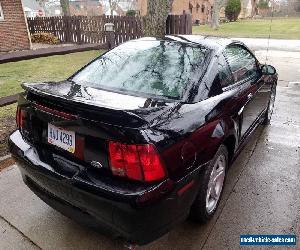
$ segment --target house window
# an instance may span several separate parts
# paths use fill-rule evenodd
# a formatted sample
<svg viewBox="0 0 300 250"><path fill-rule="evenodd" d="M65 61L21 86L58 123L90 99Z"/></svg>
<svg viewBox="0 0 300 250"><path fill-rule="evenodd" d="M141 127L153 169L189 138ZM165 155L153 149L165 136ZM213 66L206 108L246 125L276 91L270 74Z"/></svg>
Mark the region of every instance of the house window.
<svg viewBox="0 0 300 250"><path fill-rule="evenodd" d="M0 21L4 21L4 16L2 7L0 2Z"/></svg>
<svg viewBox="0 0 300 250"><path fill-rule="evenodd" d="M203 14L205 10L205 6L203 4L201 7L201 11Z"/></svg>

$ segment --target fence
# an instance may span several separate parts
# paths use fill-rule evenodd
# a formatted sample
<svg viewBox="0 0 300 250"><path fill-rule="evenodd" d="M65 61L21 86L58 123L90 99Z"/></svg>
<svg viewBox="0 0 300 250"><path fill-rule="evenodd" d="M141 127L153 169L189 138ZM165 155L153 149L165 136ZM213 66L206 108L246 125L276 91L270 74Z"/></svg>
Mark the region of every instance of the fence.
<svg viewBox="0 0 300 250"><path fill-rule="evenodd" d="M185 13L182 15L169 15L166 22L166 34L192 34L192 16L189 14L185 14Z"/></svg>
<svg viewBox="0 0 300 250"><path fill-rule="evenodd" d="M68 17L63 16L55 17L46 17L28 18L28 25L30 34L45 32L52 33L58 37L62 43L76 43L80 44L85 43L106 43L107 39L104 27L104 23L114 23L115 35L115 44L119 44L126 41L142 37L144 33L142 18L138 17L116 16L106 16L95 16L91 17L83 16L74 16ZM166 22L166 34L192 34L192 24L191 15L184 14L182 15L169 15Z"/></svg>

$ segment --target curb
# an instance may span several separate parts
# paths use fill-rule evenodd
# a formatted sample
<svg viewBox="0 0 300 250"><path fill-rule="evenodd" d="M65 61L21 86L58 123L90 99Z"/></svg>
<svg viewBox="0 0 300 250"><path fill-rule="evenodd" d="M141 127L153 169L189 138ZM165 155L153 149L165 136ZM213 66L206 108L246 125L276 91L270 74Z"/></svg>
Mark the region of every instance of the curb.
<svg viewBox="0 0 300 250"><path fill-rule="evenodd" d="M0 157L0 172L9 167L15 164L15 162L13 158L12 158L10 154L7 155L3 157Z"/></svg>
<svg viewBox="0 0 300 250"><path fill-rule="evenodd" d="M3 161L8 159L11 158L11 154L7 154L9 155L6 155L2 157L0 157L0 163Z"/></svg>

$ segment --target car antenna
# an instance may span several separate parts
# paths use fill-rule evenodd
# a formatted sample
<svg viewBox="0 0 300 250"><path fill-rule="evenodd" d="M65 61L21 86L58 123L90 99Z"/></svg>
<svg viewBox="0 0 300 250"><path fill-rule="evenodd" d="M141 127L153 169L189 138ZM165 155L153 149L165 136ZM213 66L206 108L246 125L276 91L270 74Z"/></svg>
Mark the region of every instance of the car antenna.
<svg viewBox="0 0 300 250"><path fill-rule="evenodd" d="M267 64L268 58L269 48L271 35L272 29L272 24L274 13L274 6L271 6L272 10L271 15L271 19L269 28L269 32L267 45L267 49L265 61L265 64Z"/></svg>

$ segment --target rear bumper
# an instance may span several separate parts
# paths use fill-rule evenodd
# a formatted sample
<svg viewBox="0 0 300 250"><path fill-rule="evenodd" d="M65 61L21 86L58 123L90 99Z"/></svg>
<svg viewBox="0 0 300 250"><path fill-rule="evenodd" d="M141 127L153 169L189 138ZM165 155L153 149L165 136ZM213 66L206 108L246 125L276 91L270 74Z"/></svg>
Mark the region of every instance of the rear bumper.
<svg viewBox="0 0 300 250"><path fill-rule="evenodd" d="M9 143L10 151L16 160L24 181L27 186L38 196L48 204L65 215L79 222L97 229L102 233L107 234L113 237L120 237L140 245L146 244L158 238L167 232L177 223L183 220L187 217L191 205L197 193L198 186L199 168L186 177L175 183L172 189L158 200L147 205L141 206L137 206L133 203L144 191L121 193L114 190L110 189L104 185L99 186L75 176L71 178L69 178L58 173L49 165L41 161L35 149L24 141L18 130L10 136ZM185 192L178 195L178 191L193 179L194 185ZM150 189L156 188L155 186Z"/></svg>

